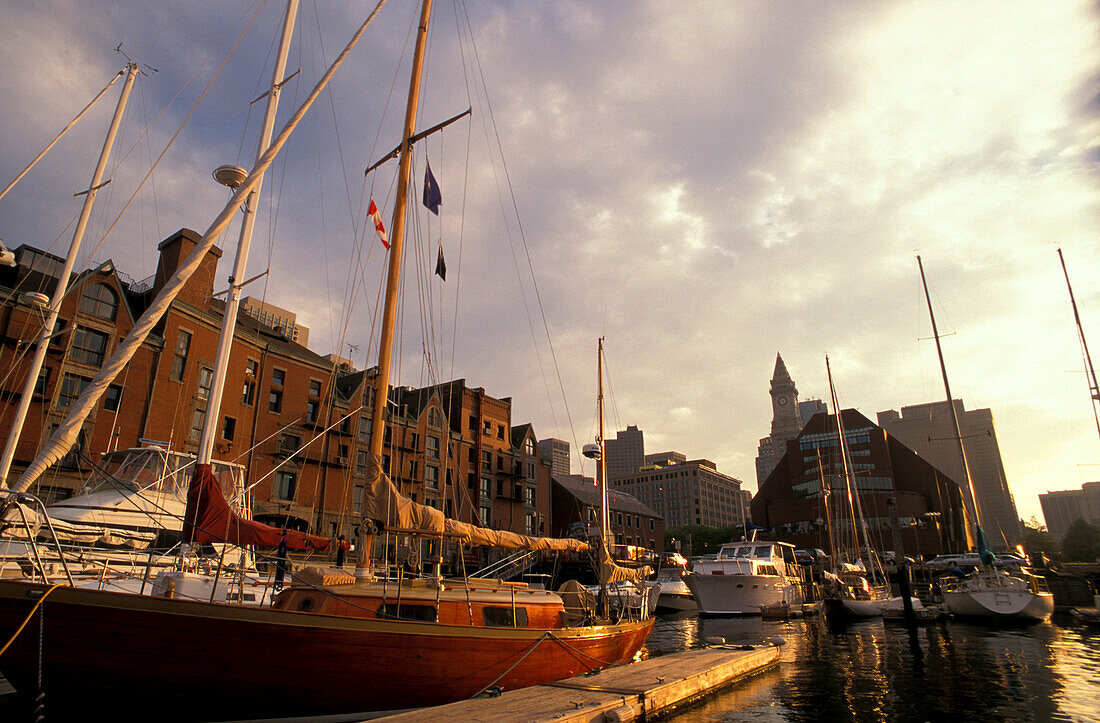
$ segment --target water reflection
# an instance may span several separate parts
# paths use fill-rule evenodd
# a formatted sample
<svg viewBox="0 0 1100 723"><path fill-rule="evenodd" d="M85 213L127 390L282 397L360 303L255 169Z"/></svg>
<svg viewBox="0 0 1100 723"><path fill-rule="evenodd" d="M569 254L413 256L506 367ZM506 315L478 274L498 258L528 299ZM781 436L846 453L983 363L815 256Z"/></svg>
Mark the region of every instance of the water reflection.
<svg viewBox="0 0 1100 723"><path fill-rule="evenodd" d="M877 620L861 622L838 629L828 628L822 620L774 622L753 618L700 618L693 612L659 619L646 650L652 656L701 646L707 637L720 636L735 644L758 643L779 634L788 640L782 649L780 665L674 716L673 721L757 720L766 721L931 721L938 720L1027 721L1100 721L1100 631L1050 624L1008 629L957 622L921 626L912 637L904 627Z"/></svg>

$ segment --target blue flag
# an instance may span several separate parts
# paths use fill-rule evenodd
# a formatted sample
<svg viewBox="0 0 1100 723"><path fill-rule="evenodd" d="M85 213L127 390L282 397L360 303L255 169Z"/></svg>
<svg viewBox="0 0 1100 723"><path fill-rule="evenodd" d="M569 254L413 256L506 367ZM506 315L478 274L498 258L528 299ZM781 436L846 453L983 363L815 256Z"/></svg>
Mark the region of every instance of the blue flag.
<svg viewBox="0 0 1100 723"><path fill-rule="evenodd" d="M430 165L426 160L426 171L424 180L423 197L423 204L437 216L439 213L439 207L442 202L440 189L430 169Z"/></svg>

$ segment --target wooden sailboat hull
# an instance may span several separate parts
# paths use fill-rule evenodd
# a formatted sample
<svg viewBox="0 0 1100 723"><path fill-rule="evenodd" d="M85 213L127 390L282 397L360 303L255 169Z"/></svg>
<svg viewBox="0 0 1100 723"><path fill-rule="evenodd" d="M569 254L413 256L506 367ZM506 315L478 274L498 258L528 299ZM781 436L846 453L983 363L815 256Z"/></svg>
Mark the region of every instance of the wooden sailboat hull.
<svg viewBox="0 0 1100 723"><path fill-rule="evenodd" d="M87 712L88 700L111 701L111 718L214 719L308 715L418 707L468 698L491 684L507 690L543 683L631 660L651 632L653 621L549 630L478 627L370 619L356 619L61 588L52 591L32 620L0 659L0 670L22 694L34 695L39 661L39 625L44 624L41 649L42 684L51 718ZM48 589L43 585L0 581L0 639L8 640Z"/></svg>

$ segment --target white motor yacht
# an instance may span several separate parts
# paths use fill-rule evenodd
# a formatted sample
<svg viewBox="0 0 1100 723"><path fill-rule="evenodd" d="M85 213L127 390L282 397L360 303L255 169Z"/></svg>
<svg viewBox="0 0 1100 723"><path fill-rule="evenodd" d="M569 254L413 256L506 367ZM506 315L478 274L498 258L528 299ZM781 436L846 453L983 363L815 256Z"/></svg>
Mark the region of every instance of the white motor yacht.
<svg viewBox="0 0 1100 723"><path fill-rule="evenodd" d="M804 602L801 568L795 560L793 544L777 542L748 541L727 543L721 547L715 560L695 562L693 570L684 574L683 579L694 596L699 611L704 614L759 615L762 608L784 603L799 605Z"/></svg>

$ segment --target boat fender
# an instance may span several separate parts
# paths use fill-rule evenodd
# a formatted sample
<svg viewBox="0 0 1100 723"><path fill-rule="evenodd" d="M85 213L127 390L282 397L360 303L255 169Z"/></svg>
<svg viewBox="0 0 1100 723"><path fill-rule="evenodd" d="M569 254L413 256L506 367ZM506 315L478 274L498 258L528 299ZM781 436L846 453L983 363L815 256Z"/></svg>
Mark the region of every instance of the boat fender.
<svg viewBox="0 0 1100 723"><path fill-rule="evenodd" d="M499 686L495 686L488 689L485 693L488 697L493 698L501 696L503 692L503 688Z"/></svg>
<svg viewBox="0 0 1100 723"><path fill-rule="evenodd" d="M706 645L725 645L727 640L723 637L715 636L705 638Z"/></svg>
<svg viewBox="0 0 1100 723"><path fill-rule="evenodd" d="M603 720L609 723L625 723L628 721L635 721L643 719L643 712L640 706L633 705L624 701L624 704L614 709L605 712Z"/></svg>
<svg viewBox="0 0 1100 723"><path fill-rule="evenodd" d="M780 647L786 644L786 641L784 637L780 635L776 635L767 639L767 642L771 645L776 647Z"/></svg>

